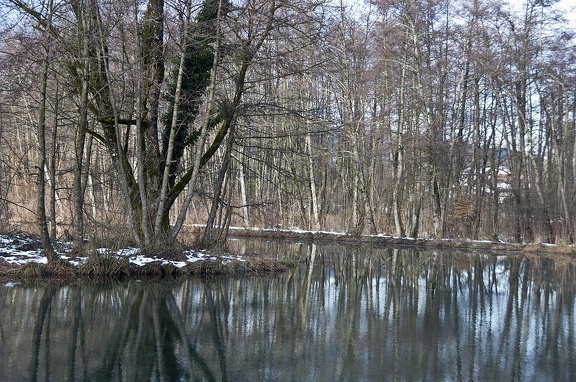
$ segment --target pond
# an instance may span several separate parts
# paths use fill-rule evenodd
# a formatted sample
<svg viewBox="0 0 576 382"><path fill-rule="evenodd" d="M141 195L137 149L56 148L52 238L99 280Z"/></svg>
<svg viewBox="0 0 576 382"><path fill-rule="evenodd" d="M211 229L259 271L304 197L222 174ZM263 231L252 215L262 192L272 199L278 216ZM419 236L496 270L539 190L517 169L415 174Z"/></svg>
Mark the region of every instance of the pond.
<svg viewBox="0 0 576 382"><path fill-rule="evenodd" d="M212 381L445 381L469 380L490 381L574 381L576 377L576 267L569 262L547 258L364 247L277 242L237 241L230 244L240 251L279 254L308 260L295 270L276 277L205 280L189 279L168 282L134 281L107 284L82 282L64 286L1 284L0 289L0 381L46 380L61 381L164 381L187 380Z"/></svg>

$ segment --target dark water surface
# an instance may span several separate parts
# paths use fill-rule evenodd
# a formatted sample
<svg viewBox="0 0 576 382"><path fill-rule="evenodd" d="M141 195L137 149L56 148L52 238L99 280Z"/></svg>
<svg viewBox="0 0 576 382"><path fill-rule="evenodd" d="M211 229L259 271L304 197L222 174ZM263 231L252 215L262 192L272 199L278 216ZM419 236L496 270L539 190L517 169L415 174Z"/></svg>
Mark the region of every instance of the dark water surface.
<svg viewBox="0 0 576 382"><path fill-rule="evenodd" d="M233 279L202 281L194 279L159 283L135 281L104 285L84 283L67 286L0 286L0 381L181 381L474 381L576 381L576 269L569 262L548 259L440 252L284 243L253 243L241 244L246 251L308 257L311 265L274 278Z"/></svg>

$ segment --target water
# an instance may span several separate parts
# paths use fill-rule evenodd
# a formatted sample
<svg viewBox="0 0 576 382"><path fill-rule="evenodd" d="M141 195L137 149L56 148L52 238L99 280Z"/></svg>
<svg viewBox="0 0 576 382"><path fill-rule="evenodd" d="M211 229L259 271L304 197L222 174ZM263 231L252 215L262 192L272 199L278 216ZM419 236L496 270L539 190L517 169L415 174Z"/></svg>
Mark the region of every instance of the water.
<svg viewBox="0 0 576 382"><path fill-rule="evenodd" d="M194 279L159 283L134 281L110 284L80 283L64 286L2 284L0 291L0 381L48 380L57 381L186 381L462 381L576 381L576 267L564 260L424 251L280 243L241 242L238 250L308 257L310 265L278 277L203 281Z"/></svg>

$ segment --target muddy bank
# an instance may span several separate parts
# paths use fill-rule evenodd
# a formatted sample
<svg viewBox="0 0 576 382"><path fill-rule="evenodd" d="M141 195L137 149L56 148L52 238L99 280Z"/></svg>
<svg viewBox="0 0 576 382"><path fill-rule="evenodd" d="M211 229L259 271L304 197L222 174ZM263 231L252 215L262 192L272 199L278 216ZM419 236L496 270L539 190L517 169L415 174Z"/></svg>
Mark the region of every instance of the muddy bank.
<svg viewBox="0 0 576 382"><path fill-rule="evenodd" d="M230 236L240 238L259 238L293 240L298 240L308 242L325 242L360 245L365 244L381 246L406 247L464 250L478 250L502 253L545 254L558 254L576 256L576 248L572 245L556 245L544 243L528 243L522 244L501 242L446 239L403 238L381 235L355 235L343 233L312 231L270 229L230 228Z"/></svg>

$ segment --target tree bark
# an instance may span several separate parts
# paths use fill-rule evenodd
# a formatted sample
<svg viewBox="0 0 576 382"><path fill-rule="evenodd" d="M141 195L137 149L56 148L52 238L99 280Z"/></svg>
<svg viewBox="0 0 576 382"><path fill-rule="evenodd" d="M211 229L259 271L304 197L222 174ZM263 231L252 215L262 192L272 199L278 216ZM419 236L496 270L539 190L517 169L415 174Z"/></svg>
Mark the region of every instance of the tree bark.
<svg viewBox="0 0 576 382"><path fill-rule="evenodd" d="M84 168L83 163L85 152L85 146L88 118L88 105L89 75L88 44L87 37L81 32L81 38L83 41L83 61L79 115L78 128L76 133L75 148L75 167L73 185L74 213L74 246L80 249L83 245L84 239L84 220L83 216L84 210L83 175Z"/></svg>
<svg viewBox="0 0 576 382"><path fill-rule="evenodd" d="M154 227L154 231L159 238L163 240L162 228L163 218L167 214L166 207L166 202L173 156L176 136L176 132L178 128L178 120L180 99L184 72L184 67L186 55L186 49L189 23L191 9L188 1L186 18L183 25L184 35L180 56L176 87L174 97L173 105L172 121L170 127L170 131L169 138L165 160L158 206Z"/></svg>
<svg viewBox="0 0 576 382"><path fill-rule="evenodd" d="M240 188L240 192L242 207L242 212L243 226L248 227L250 223L247 196L244 168L245 165L243 161L239 161L239 167L238 172L239 170L238 179Z"/></svg>
<svg viewBox="0 0 576 382"><path fill-rule="evenodd" d="M45 57L42 66L40 88L41 95L38 110L38 124L37 128L38 142L37 186L37 222L44 253L47 258L49 263L57 261L59 257L54 250L49 233L46 212L45 200L46 196L45 181L46 155L46 112L47 94L48 74L50 67L51 51L50 47L51 43L50 33L46 32L45 35L47 39L45 49ZM49 27L52 21L53 4L53 0L48 0L46 19Z"/></svg>
<svg viewBox="0 0 576 382"><path fill-rule="evenodd" d="M316 190L316 183L314 173L314 167L312 155L311 137L309 131L305 138L306 142L306 146L308 154L309 181L310 191L311 204L313 215L313 229L318 230L320 229L319 208L318 202L318 198Z"/></svg>

